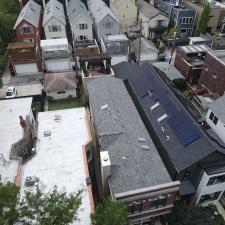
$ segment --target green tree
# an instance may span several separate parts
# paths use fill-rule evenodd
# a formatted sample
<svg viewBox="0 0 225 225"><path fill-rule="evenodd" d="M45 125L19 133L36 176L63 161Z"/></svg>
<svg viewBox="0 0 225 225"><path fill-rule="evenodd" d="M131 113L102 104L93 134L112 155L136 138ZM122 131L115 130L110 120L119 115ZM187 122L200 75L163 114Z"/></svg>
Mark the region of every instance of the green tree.
<svg viewBox="0 0 225 225"><path fill-rule="evenodd" d="M103 203L101 203L97 205L95 213L92 216L92 222L97 225L127 225L129 224L128 215L127 206L121 203L115 202L113 201L109 198L103 200Z"/></svg>
<svg viewBox="0 0 225 225"><path fill-rule="evenodd" d="M200 19L198 30L197 32L199 33L197 34L204 33L202 34L206 33L207 26L209 18L210 10L210 8L209 3L207 3L204 8Z"/></svg>
<svg viewBox="0 0 225 225"><path fill-rule="evenodd" d="M16 207L18 200L18 198L19 188L14 185L15 184L8 183L4 185L0 185L0 224L3 225L13 225L17 219L18 214L17 213Z"/></svg>
<svg viewBox="0 0 225 225"><path fill-rule="evenodd" d="M224 219L223 218L217 211L215 206L201 207L189 207L183 202L177 202L174 207L173 211L168 217L168 221L169 225L225 225Z"/></svg>
<svg viewBox="0 0 225 225"><path fill-rule="evenodd" d="M18 221L25 225L35 224L40 225L66 225L70 224L74 221L79 221L78 214L78 210L81 204L83 190L81 190L76 193L69 193L69 194L64 191L60 191L55 187L53 191L48 192L47 194L42 192L38 187L36 192L26 192L24 199L20 203L19 210L18 208L19 213L19 217Z"/></svg>
<svg viewBox="0 0 225 225"><path fill-rule="evenodd" d="M182 78L178 78L176 79L175 79L172 81L177 88L182 92L186 90L186 83L184 79Z"/></svg>

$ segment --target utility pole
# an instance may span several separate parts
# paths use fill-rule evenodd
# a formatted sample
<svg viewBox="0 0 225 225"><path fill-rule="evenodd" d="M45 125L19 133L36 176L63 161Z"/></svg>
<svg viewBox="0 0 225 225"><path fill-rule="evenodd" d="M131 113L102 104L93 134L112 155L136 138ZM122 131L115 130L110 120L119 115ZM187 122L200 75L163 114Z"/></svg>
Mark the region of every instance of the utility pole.
<svg viewBox="0 0 225 225"><path fill-rule="evenodd" d="M141 54L141 44L142 30L142 19L140 19L139 24L140 22L139 36L139 44L138 59L138 66L140 64Z"/></svg>
<svg viewBox="0 0 225 225"><path fill-rule="evenodd" d="M172 58L174 52L176 40L177 32L174 32L174 36L173 45L171 52L171 56L169 62L169 64L171 64Z"/></svg>

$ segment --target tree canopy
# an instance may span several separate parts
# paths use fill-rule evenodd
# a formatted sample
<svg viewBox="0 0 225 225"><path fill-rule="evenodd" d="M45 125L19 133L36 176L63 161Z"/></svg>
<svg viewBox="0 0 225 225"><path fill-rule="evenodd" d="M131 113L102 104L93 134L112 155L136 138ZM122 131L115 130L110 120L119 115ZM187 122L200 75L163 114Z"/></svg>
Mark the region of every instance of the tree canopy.
<svg viewBox="0 0 225 225"><path fill-rule="evenodd" d="M68 193L64 191L55 188L47 193L42 192L38 187L31 192L25 192L25 195L21 198L19 198L19 188L13 184L9 183L0 186L0 225L12 225L18 222L23 225L28 225L32 224L39 225L66 225L70 224L75 221L79 221L78 215L78 211L81 205L83 189L75 193Z"/></svg>
<svg viewBox="0 0 225 225"><path fill-rule="evenodd" d="M97 225L127 225L129 224L127 206L121 203L115 202L113 201L109 198L105 199L104 199L102 203L100 203L97 205L95 213L92 216L92 222Z"/></svg>
<svg viewBox="0 0 225 225"><path fill-rule="evenodd" d="M225 225L225 223L223 217L218 213L216 208L215 206L201 207L188 207L185 203L181 202L177 202L174 207L173 212L169 215L168 220L169 225L220 225Z"/></svg>
<svg viewBox="0 0 225 225"><path fill-rule="evenodd" d="M209 19L210 8L209 3L207 3L204 8L200 19L198 30L198 34L203 33L203 34L206 33L208 21Z"/></svg>

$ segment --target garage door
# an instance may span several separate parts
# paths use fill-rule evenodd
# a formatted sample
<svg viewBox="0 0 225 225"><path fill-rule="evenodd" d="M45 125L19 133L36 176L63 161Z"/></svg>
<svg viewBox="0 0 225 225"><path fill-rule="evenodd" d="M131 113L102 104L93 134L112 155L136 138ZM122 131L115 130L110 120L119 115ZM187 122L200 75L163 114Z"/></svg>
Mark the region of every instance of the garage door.
<svg viewBox="0 0 225 225"><path fill-rule="evenodd" d="M71 69L71 63L69 59L61 59L59 60L49 60L45 62L46 68L46 69L48 72L63 71L67 71Z"/></svg>
<svg viewBox="0 0 225 225"><path fill-rule="evenodd" d="M21 64L15 65L16 74L19 75L27 75L35 73L39 73L38 72L37 64L35 63L28 63L26 64Z"/></svg>

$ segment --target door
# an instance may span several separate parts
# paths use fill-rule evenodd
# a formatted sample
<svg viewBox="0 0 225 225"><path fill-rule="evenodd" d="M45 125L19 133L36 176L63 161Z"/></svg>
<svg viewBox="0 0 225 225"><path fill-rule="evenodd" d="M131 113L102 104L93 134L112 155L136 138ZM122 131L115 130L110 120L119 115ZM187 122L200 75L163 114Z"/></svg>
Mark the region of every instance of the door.
<svg viewBox="0 0 225 225"><path fill-rule="evenodd" d="M17 75L26 75L38 73L38 71L37 64L35 63L29 63L25 64L19 64L15 65L15 70Z"/></svg>
<svg viewBox="0 0 225 225"><path fill-rule="evenodd" d="M46 70L49 72L62 71L66 71L71 70L71 63L69 59L62 59L58 60L50 60L46 61Z"/></svg>

